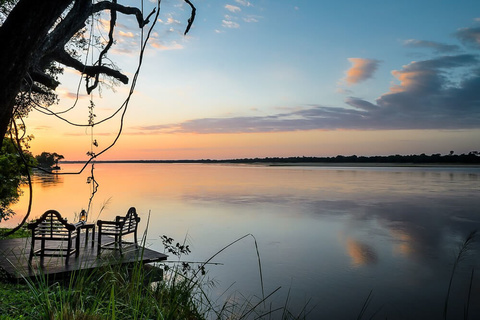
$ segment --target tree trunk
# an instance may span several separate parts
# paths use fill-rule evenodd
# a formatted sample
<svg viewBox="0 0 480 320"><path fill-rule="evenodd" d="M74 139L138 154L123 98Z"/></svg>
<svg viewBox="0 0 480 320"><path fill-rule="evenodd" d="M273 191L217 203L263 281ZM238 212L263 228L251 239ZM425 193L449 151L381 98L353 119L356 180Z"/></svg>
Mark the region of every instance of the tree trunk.
<svg viewBox="0 0 480 320"><path fill-rule="evenodd" d="M15 98L20 91L23 79L27 76L27 72L33 58L40 45L56 21L73 0L20 0L8 16L4 23L0 28L0 42L3 46L0 50L0 147L7 130L9 122L12 117L15 102Z"/></svg>

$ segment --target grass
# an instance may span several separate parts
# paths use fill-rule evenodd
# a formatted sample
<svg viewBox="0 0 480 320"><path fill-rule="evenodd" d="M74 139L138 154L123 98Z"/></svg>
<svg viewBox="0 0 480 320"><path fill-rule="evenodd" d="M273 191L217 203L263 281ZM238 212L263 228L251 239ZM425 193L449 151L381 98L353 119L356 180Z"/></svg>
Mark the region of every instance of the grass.
<svg viewBox="0 0 480 320"><path fill-rule="evenodd" d="M21 238L27 237L31 236L31 231L26 228L26 224L25 227L20 228L20 229L13 234L7 237L5 237L1 236L11 230L10 228L0 228L0 239L4 239Z"/></svg>
<svg viewBox="0 0 480 320"><path fill-rule="evenodd" d="M34 310L35 306L35 301L32 293L27 285L15 284L0 282L0 320L9 319L27 319L35 315L30 312L30 310Z"/></svg>
<svg viewBox="0 0 480 320"><path fill-rule="evenodd" d="M171 268L168 277L175 277L177 281L171 282L162 281L152 286L150 276L151 270L144 268L140 262L127 266L108 266L96 269L92 272L81 271L74 273L68 278L61 281L51 282L47 276L39 275L35 281L29 280L21 284L0 283L0 319L139 319L206 319L207 313L205 309L197 300L198 292L202 284L197 281L195 286L190 285L189 279L176 275L178 268Z"/></svg>

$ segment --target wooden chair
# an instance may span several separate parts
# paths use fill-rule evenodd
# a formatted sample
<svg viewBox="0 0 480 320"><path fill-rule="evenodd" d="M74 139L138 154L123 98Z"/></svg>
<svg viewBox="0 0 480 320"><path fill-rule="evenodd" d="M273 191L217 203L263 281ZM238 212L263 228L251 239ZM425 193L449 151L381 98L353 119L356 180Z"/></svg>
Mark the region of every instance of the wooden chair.
<svg viewBox="0 0 480 320"><path fill-rule="evenodd" d="M118 249L121 255L123 255L122 248L123 244L127 244L131 245L132 243L124 241L123 236L130 234L134 234L134 241L133 245L138 249L137 232L138 224L140 220L134 207L130 207L125 217L119 216L116 217L115 221L107 221L99 220L97 221L98 231L98 241L97 243L98 247L97 254L100 255L102 249L114 250ZM102 243L102 236L113 236L113 241L103 244Z"/></svg>
<svg viewBox="0 0 480 320"><path fill-rule="evenodd" d="M42 258L45 256L49 256L66 257L66 262L68 262L68 257L74 253L78 256L79 250L79 227L83 225L83 222L73 223L74 224L68 223L66 219L62 218L59 212L52 210L48 210L35 222L28 224L27 226L32 232L31 247L29 261L31 261L34 256L39 256ZM36 240L40 240L40 248L35 251L35 244ZM56 244L47 246L46 241ZM73 247L73 242L75 239L75 247ZM61 245L57 245L59 241Z"/></svg>

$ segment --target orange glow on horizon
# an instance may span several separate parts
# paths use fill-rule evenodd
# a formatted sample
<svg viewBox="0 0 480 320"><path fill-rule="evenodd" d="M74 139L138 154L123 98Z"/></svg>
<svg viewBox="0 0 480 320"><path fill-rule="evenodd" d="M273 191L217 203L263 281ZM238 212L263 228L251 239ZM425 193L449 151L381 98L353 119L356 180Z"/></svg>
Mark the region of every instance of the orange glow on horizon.
<svg viewBox="0 0 480 320"><path fill-rule="evenodd" d="M472 151L471 145L476 144L476 139L480 134L480 130L447 131L433 130L388 130L382 131L334 130L329 131L321 130L259 133L211 134L180 133L174 134L153 134L148 131L139 131L127 120L124 130L115 146L102 155L98 160L147 160L218 159L279 157L355 155L359 156L424 153L429 154L436 153L447 154L451 148L446 148L444 144L454 146L457 153ZM87 152L91 150L91 138L89 129L84 127L73 127L63 123L52 123L52 117L42 116L35 117L35 120L27 119L27 128L35 137L31 144L31 152L36 155L44 151L56 152L65 156L65 160L88 160ZM96 129L93 137L99 144L99 148L92 148L97 154L113 142L119 127L118 121L113 121L110 125Z"/></svg>

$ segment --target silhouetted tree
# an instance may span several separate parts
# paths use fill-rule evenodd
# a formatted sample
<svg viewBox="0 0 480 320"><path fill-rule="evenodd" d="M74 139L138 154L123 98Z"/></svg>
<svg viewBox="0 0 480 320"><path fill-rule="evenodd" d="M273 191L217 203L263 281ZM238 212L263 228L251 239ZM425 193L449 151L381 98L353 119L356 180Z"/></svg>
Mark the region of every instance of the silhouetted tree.
<svg viewBox="0 0 480 320"><path fill-rule="evenodd" d="M56 76L61 70L61 66L70 67L82 73L86 79L87 94L98 86L100 75L104 75L126 84L129 80L127 76L111 66L112 62L106 59L106 54L114 43L113 32L117 18L117 13L135 16L139 28L143 28L148 23L153 12L145 18L139 8L122 5L115 0L108 1L74 0L48 0L44 1L32 0L0 0L0 41L2 45L0 51L0 139L4 137L10 121L14 117L16 104L19 94L23 93L29 99L35 94L46 95L52 94L59 84ZM87 20L104 11L110 12L109 35L108 41L104 46L96 62L91 65L87 65L77 59L75 47L86 45L87 41L72 41L72 39L82 39ZM194 8L189 0L183 0L192 7L192 15L185 32L189 29L194 17ZM159 9L159 0L156 5Z"/></svg>
<svg viewBox="0 0 480 320"><path fill-rule="evenodd" d="M118 70L107 54L115 42L114 33L118 13L134 16L140 29L144 28L153 16L152 23L148 31L147 39L157 19L161 0L156 0L156 8L145 17L140 8L123 5L116 0L101 0L97 1L87 0L0 0L0 142L1 147L8 130L19 150L19 130L25 132L24 124L17 125L14 120L18 120L28 114L32 105L49 106L56 101L55 90L59 84L58 75L67 67L77 70L85 80L86 91L89 94L98 87L103 76L125 84L129 82L128 77ZM109 14L108 38L104 42L92 43L96 39L84 37L87 31L86 27L88 19L98 19L102 11ZM95 62L91 64L83 63L78 52L95 45L100 51ZM185 32L189 31L195 17L195 8L189 0L183 0L192 10ZM134 85L141 63L146 42L142 43L137 72L134 75L129 98L133 91ZM14 173L21 164L9 161L3 169ZM20 225L11 231L15 232L27 220L31 206L31 200L28 211ZM114 145L121 133L120 129L114 142L102 151L106 151ZM89 162L97 155L92 152ZM96 123L90 122L86 125L93 127ZM123 106L125 111L129 97ZM23 164L28 166L28 161L23 160ZM0 176L0 183L5 183Z"/></svg>
<svg viewBox="0 0 480 320"><path fill-rule="evenodd" d="M65 156L56 153L42 152L40 155L34 156L38 163L38 166L48 169L51 169L55 166L53 165L58 166L58 161L65 158L63 157Z"/></svg>

